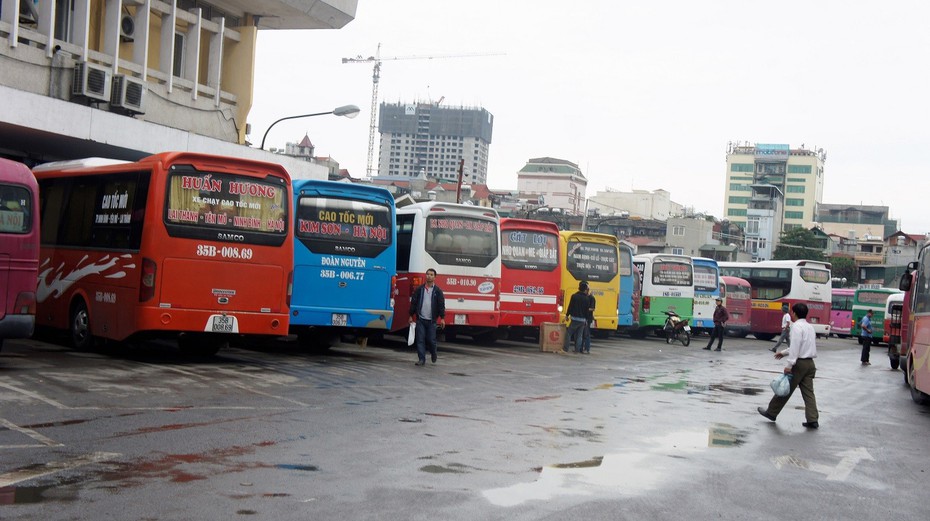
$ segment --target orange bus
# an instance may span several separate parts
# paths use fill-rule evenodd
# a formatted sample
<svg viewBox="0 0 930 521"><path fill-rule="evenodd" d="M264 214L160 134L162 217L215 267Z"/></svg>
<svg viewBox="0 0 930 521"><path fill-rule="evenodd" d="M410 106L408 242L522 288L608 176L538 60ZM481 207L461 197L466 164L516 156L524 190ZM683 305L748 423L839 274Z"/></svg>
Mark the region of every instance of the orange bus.
<svg viewBox="0 0 930 521"><path fill-rule="evenodd" d="M281 165L243 159L182 152L165 152L133 162L93 159L51 163L33 168L40 187L41 237L36 324L69 330L73 346L81 350L92 348L97 340L123 341L156 337L174 337L183 351L195 354L214 354L235 335L287 335L293 251L293 228L290 224L291 179Z"/></svg>
<svg viewBox="0 0 930 521"><path fill-rule="evenodd" d="M38 199L38 189L35 178L24 164L0 158L0 299L0 348L6 338L24 338L32 335L35 322L36 300L36 288L39 242Z"/></svg>
<svg viewBox="0 0 930 521"><path fill-rule="evenodd" d="M527 336L537 336L542 323L558 323L562 309L561 296L561 274L559 260L559 227L553 222L510 218L501 218L500 223L501 245L500 326L507 329L509 336L516 338Z"/></svg>

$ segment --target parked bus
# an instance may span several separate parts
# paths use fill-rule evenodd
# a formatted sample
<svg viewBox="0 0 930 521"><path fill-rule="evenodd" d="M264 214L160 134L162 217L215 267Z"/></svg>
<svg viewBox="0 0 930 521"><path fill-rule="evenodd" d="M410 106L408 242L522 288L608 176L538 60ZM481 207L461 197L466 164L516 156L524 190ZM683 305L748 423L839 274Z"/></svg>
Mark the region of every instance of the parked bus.
<svg viewBox="0 0 930 521"><path fill-rule="evenodd" d="M288 330L288 305L293 255L293 232L289 217L291 183L287 171L279 164L185 152L166 152L131 162L94 159L51 163L33 169L40 187L41 243L37 298L37 324L70 330L72 344L79 349L90 349L97 339L117 341L151 337L175 337L183 351L199 354L213 354L235 335L285 335Z"/></svg>
<svg viewBox="0 0 930 521"><path fill-rule="evenodd" d="M603 338L612 332L616 332L618 325L620 258L619 242L616 236L600 233L563 230L560 234L560 249L562 278L561 283L562 302L567 305L573 293L578 291L579 281L587 281L592 295L596 301L592 331L592 335Z"/></svg>
<svg viewBox="0 0 930 521"><path fill-rule="evenodd" d="M900 352L905 355L904 375L905 381L909 386L912 399L919 404L930 404L930 282L930 241L921 246L917 261L909 263L906 272L900 279L899 289L905 292L904 305L902 320L902 345Z"/></svg>
<svg viewBox="0 0 930 521"><path fill-rule="evenodd" d="M302 345L325 348L334 344L342 333L351 333L365 338L371 333L383 333L390 328L393 317L394 288L397 262L394 197L388 190L378 187L318 180L293 180L295 226L293 289L290 308L290 332L296 334Z"/></svg>
<svg viewBox="0 0 930 521"><path fill-rule="evenodd" d="M885 307L888 299L892 294L900 293L900 289L864 286L856 289L853 301L850 333L862 344L860 322L869 309L873 311L871 321L873 343L883 342L884 330Z"/></svg>
<svg viewBox="0 0 930 521"><path fill-rule="evenodd" d="M20 163L0 158L0 296L3 300L0 304L0 349L5 339L24 338L31 336L34 330L36 307L36 285L38 271L39 237L38 187L34 176L26 166Z"/></svg>
<svg viewBox="0 0 930 521"><path fill-rule="evenodd" d="M445 336L451 341L458 334L470 335L478 341L487 342L496 340L500 319L499 300L501 272L501 254L498 213L492 209L452 203L424 202L398 208L396 221L397 237L397 294L395 298L395 317L391 329L397 331L408 327L411 292L425 282L425 272L430 267L437 271L435 282L444 292L446 305Z"/></svg>
<svg viewBox="0 0 930 521"><path fill-rule="evenodd" d="M732 336L744 338L751 332L752 305L751 300L751 286L747 280L736 277L721 276L721 294L724 300L724 304L728 311L730 318L726 325L726 333Z"/></svg>
<svg viewBox="0 0 930 521"><path fill-rule="evenodd" d="M719 269L717 261L713 259L700 257L692 257L694 289L693 314L690 326L695 329L695 333L710 333L714 328L713 317L716 306L715 300L721 296L719 276Z"/></svg>
<svg viewBox="0 0 930 521"><path fill-rule="evenodd" d="M635 314L637 310L634 301L636 290L636 286L638 282L634 273L632 248L625 244L619 244L619 283L618 330L627 330L638 326L638 319Z"/></svg>
<svg viewBox="0 0 930 521"><path fill-rule="evenodd" d="M833 288L832 293L830 322L831 326L831 333L840 338L849 338L852 326L852 309L855 293L855 288Z"/></svg>
<svg viewBox="0 0 930 521"><path fill-rule="evenodd" d="M752 333L757 339L770 340L781 332L782 304L792 305L797 302L804 302L810 310L807 319L818 336L828 336L830 332L831 264L819 261L801 260L770 260L758 262L719 262L721 273L726 276L734 276L748 280L752 289Z"/></svg>
<svg viewBox="0 0 930 521"><path fill-rule="evenodd" d="M884 312L883 331L883 340L888 346L888 350L890 367L895 370L899 368L900 362L900 357L903 353L899 350L902 344L902 322L905 293L901 292L888 296Z"/></svg>
<svg viewBox="0 0 930 521"><path fill-rule="evenodd" d="M641 292L641 304L639 310L639 328L635 335L640 337L649 332L661 331L666 319L665 311L673 311L684 320L690 320L693 315L693 306L694 292L692 259L687 256L671 254L638 254L632 260L640 272Z"/></svg>
<svg viewBox="0 0 930 521"><path fill-rule="evenodd" d="M510 218L501 218L500 223L501 245L500 319L500 328L506 328L511 337L518 338L529 336L538 337L540 323L559 323L562 306L560 289L561 275L559 260L559 227L553 222Z"/></svg>

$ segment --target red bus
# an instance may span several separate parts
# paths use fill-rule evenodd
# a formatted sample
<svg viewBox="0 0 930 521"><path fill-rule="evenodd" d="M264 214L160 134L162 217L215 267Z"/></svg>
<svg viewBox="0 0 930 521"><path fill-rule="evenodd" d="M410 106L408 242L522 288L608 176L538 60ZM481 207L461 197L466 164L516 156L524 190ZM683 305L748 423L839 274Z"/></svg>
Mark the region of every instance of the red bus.
<svg viewBox="0 0 930 521"><path fill-rule="evenodd" d="M39 235L38 188L35 178L27 167L20 163L0 158L0 296L4 299L0 303L0 349L4 340L8 338L24 338L32 335L35 323L36 299L36 285L38 269Z"/></svg>
<svg viewBox="0 0 930 521"><path fill-rule="evenodd" d="M131 162L94 159L51 163L33 169L40 187L41 231L37 324L70 330L72 345L81 350L92 348L97 340L125 341L150 337L175 337L182 350L195 354L213 354L235 335L286 335L293 259L293 228L290 224L291 183L287 171L278 164L193 153L166 152Z"/></svg>
<svg viewBox="0 0 930 521"><path fill-rule="evenodd" d="M907 269L900 282L899 289L905 292L902 316L901 341L900 354L905 357L903 364L905 382L909 385L911 397L918 404L930 404L930 286L927 282L930 278L930 242L926 242L919 253L917 261L909 263Z"/></svg>
<svg viewBox="0 0 930 521"><path fill-rule="evenodd" d="M744 338L751 332L751 316L752 308L751 293L752 289L750 283L744 279L730 276L721 276L721 295L724 300L724 304L730 314L730 319L726 325L726 331L729 335Z"/></svg>
<svg viewBox="0 0 930 521"><path fill-rule="evenodd" d="M507 329L510 337L538 336L540 324L548 322L559 322L562 309L560 298L561 273L559 263L559 227L553 222L510 218L501 218L500 223L501 243L500 326Z"/></svg>
<svg viewBox="0 0 930 521"><path fill-rule="evenodd" d="M451 342L459 334L468 335L479 341L490 342L497 339L500 318L499 303L501 268L499 214L493 209L454 203L424 202L396 208L397 263L397 281L394 319L390 330L395 331L407 328L410 309L410 300L413 290L424 282L426 269L432 268L437 271L436 284L442 289L446 299L445 338Z"/></svg>

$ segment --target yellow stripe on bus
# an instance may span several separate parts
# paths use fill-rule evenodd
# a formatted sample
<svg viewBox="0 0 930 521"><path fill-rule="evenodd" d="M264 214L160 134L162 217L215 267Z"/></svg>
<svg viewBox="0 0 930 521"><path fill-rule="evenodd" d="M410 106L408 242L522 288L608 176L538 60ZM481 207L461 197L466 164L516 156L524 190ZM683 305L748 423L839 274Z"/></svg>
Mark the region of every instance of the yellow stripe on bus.
<svg viewBox="0 0 930 521"><path fill-rule="evenodd" d="M752 309L765 309L770 310L781 311L782 303L778 301L760 301L752 300Z"/></svg>

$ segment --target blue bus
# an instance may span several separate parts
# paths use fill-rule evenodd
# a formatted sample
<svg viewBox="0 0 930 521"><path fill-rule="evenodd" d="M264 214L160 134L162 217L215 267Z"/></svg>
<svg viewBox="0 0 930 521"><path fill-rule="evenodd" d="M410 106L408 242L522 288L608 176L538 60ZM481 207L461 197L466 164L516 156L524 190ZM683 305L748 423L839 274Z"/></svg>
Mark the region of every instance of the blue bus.
<svg viewBox="0 0 930 521"><path fill-rule="evenodd" d="M290 334L296 334L299 342L305 346L325 349L335 344L343 333L354 334L360 338L390 330L393 318L397 252L395 224L396 210L393 196L388 190L378 187L318 180L294 180L295 249L294 254L293 289L290 305Z"/></svg>
<svg viewBox="0 0 930 521"><path fill-rule="evenodd" d="M721 297L720 286L720 274L717 261L713 259L700 257L692 257L693 271L694 293L693 314L691 325L697 332L710 332L713 328L713 314L716 306L715 299Z"/></svg>
<svg viewBox="0 0 930 521"><path fill-rule="evenodd" d="M638 321L634 318L634 289L633 252L628 245L621 243L619 247L619 289L618 312L618 330L626 330L635 326L634 322Z"/></svg>

